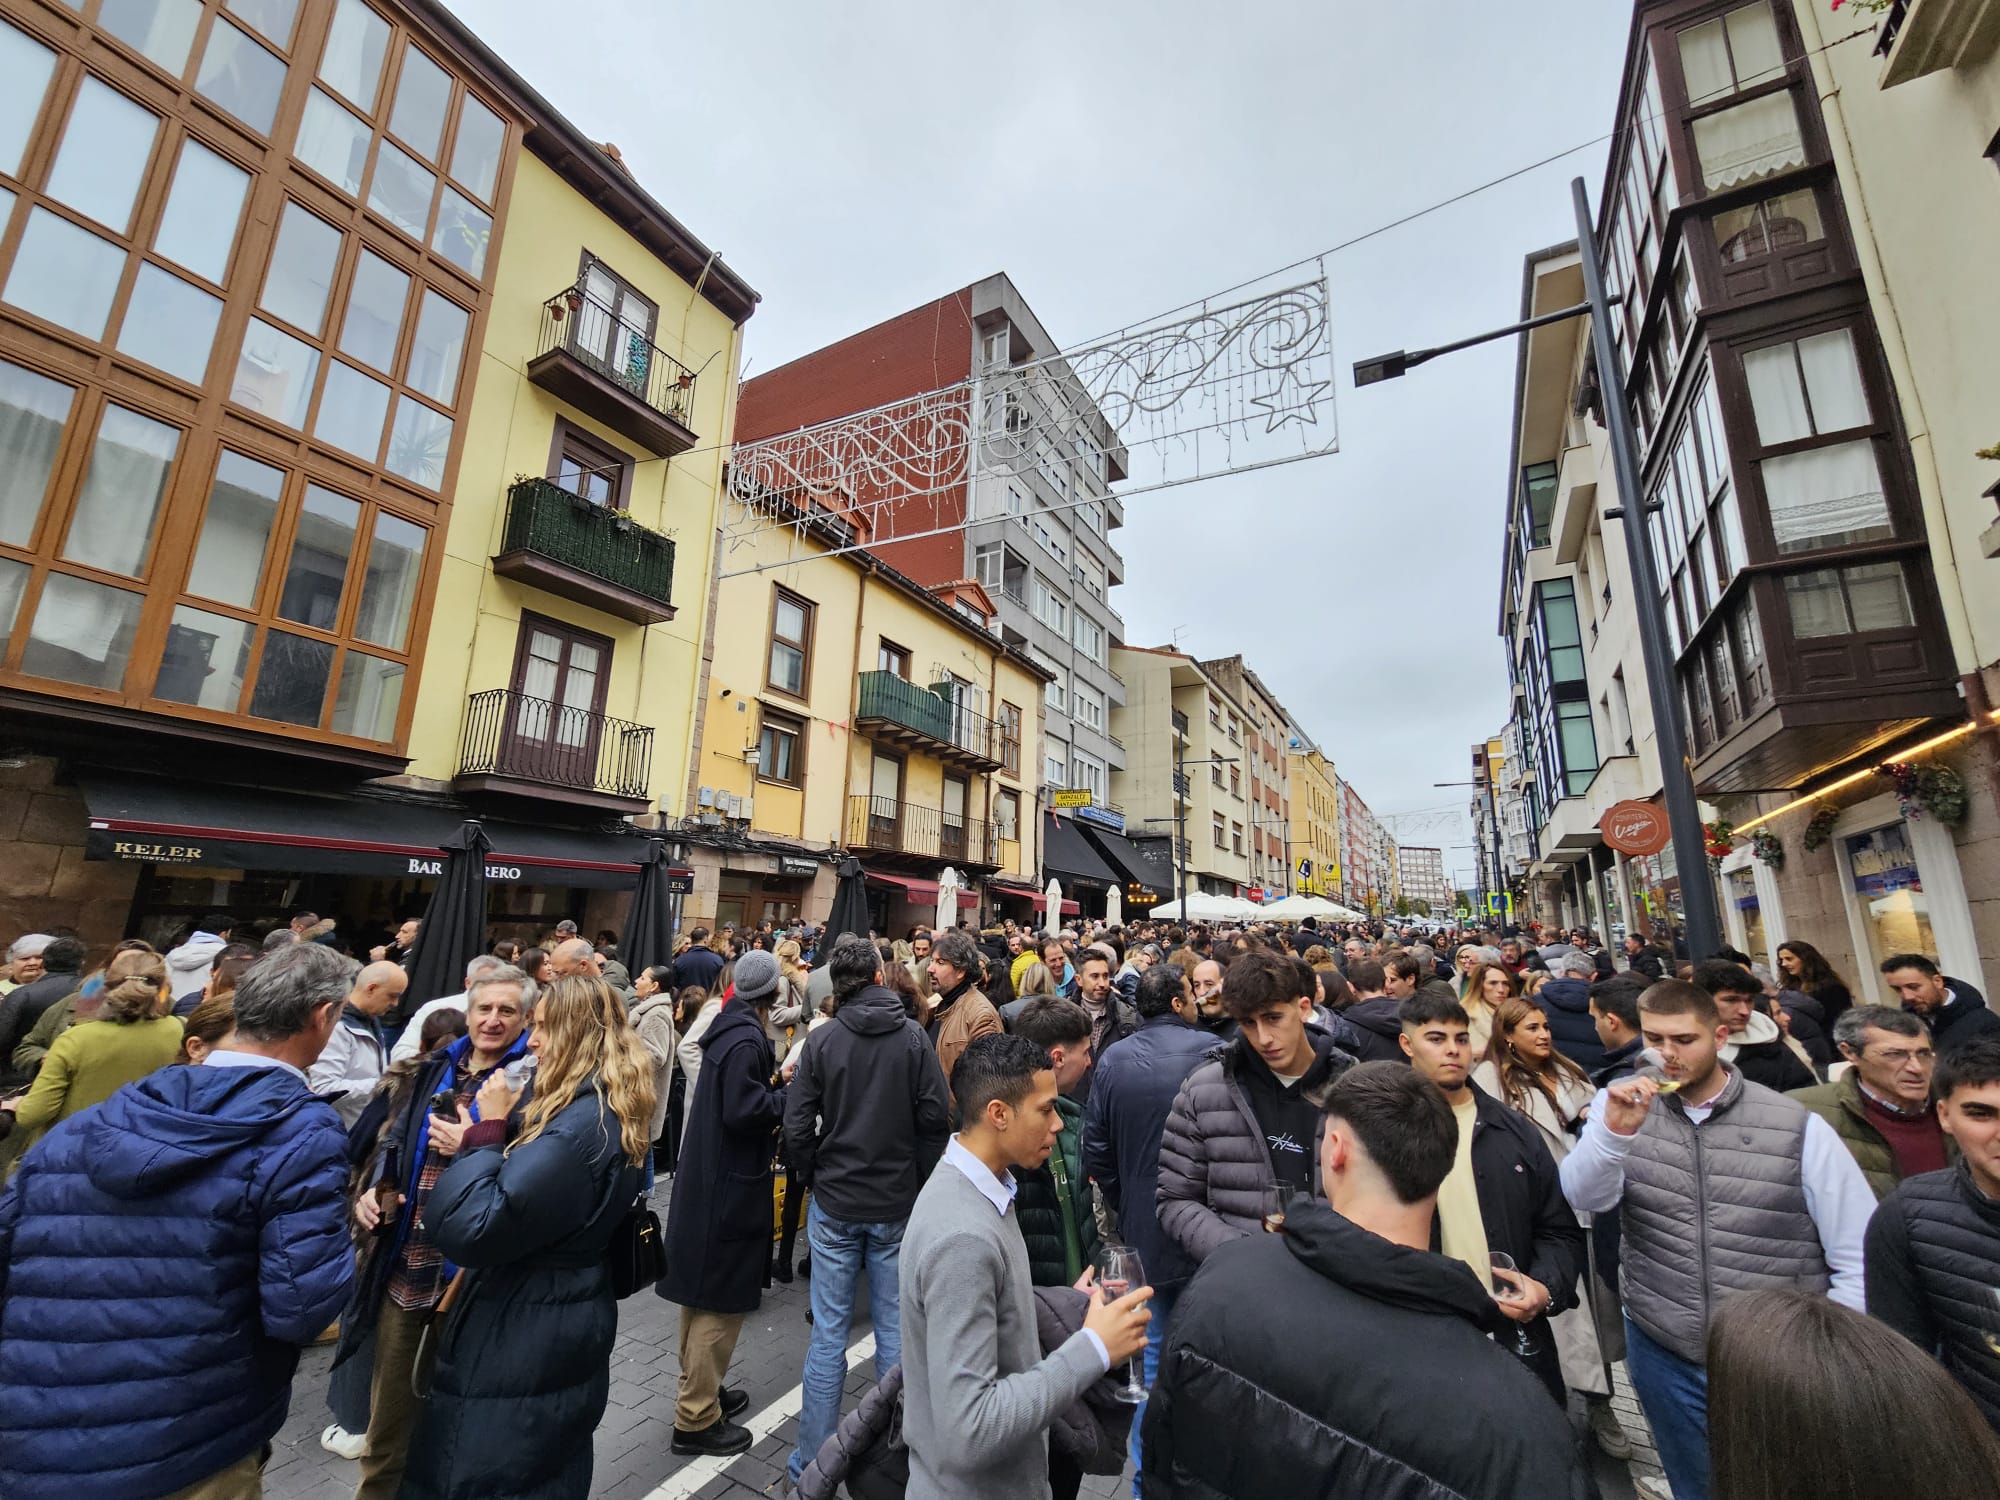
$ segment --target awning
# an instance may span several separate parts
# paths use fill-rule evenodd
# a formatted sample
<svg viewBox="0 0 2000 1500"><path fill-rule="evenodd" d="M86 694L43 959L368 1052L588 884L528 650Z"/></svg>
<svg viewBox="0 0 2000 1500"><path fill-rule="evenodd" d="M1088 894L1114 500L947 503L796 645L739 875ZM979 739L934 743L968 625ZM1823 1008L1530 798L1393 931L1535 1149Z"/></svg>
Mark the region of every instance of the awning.
<svg viewBox="0 0 2000 1500"><path fill-rule="evenodd" d="M91 772L79 778L88 813L86 857L90 859L295 872L426 878L442 872L440 846L468 816L465 810L364 793L333 795L238 788ZM511 883L617 889L635 886L645 842L627 835L480 819L492 844L486 878ZM692 870L669 870L670 889L692 889Z"/></svg>
<svg viewBox="0 0 2000 1500"><path fill-rule="evenodd" d="M1042 820L1040 825L1043 841L1043 865L1046 872L1061 879L1066 884L1079 880L1100 887L1124 884L1123 877L1114 870L1090 843L1076 825L1069 820L1051 816Z"/></svg>
<svg viewBox="0 0 2000 1500"><path fill-rule="evenodd" d="M911 901L935 905L939 895L939 885L937 881L867 870L866 875L868 881L876 886L900 891ZM980 899L975 891L961 887L957 894L958 906L963 909L976 909Z"/></svg>
<svg viewBox="0 0 2000 1500"><path fill-rule="evenodd" d="M1065 898L1060 902L1059 915L1079 915L1081 910L1078 902ZM1033 907L1039 911L1045 911L1047 904L1046 893L1033 897Z"/></svg>
<svg viewBox="0 0 2000 1500"><path fill-rule="evenodd" d="M984 883L989 893L1002 898L1038 897L1041 893L1041 888L1028 881L998 876L989 876Z"/></svg>
<svg viewBox="0 0 2000 1500"><path fill-rule="evenodd" d="M1170 865L1141 849L1121 834L1097 825L1079 825L1086 838L1095 845L1116 872L1127 889L1127 898L1136 902L1158 901L1174 889L1174 873Z"/></svg>

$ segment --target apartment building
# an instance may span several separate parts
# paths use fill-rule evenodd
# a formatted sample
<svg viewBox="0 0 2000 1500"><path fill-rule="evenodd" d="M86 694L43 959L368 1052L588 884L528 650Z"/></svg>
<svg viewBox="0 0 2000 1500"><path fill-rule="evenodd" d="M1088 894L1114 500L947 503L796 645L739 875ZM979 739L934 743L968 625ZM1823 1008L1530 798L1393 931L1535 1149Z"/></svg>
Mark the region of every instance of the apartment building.
<svg viewBox="0 0 2000 1500"><path fill-rule="evenodd" d="M1287 839L1291 863L1293 892L1340 901L1344 887L1339 816L1340 797L1339 782L1334 764L1295 721L1287 726Z"/></svg>
<svg viewBox="0 0 2000 1500"><path fill-rule="evenodd" d="M1420 914L1437 915L1451 906L1452 893L1445 869L1442 848L1402 845L1397 845L1398 895Z"/></svg>
<svg viewBox="0 0 2000 1500"><path fill-rule="evenodd" d="M1392 839L1352 783L1343 778L1338 780L1343 892L1339 898L1344 904L1377 916L1394 906L1393 874L1389 854Z"/></svg>
<svg viewBox="0 0 2000 1500"><path fill-rule="evenodd" d="M1247 782L1250 820L1250 884L1254 899L1276 901L1293 892L1292 864L1288 856L1289 795L1288 740L1290 717L1281 703L1240 655L1203 662L1202 669L1246 706L1247 713L1240 724L1225 724L1225 733L1231 737L1239 764L1226 768Z"/></svg>
<svg viewBox="0 0 2000 1500"><path fill-rule="evenodd" d="M440 842L465 816L489 814L497 918L595 914L592 899L632 883L636 842L597 827L607 815L640 812L681 775L700 609L645 651L596 628L607 594L663 623L674 597L706 597L705 547L666 594L672 564L642 541L612 564L575 538L630 535L559 500L555 541L502 528L508 474L604 477L571 498L609 509L620 456L651 465L616 492L636 526L713 530L716 459L669 473L668 457L726 430L740 326L756 294L435 0L312 0L255 7L200 0L145 6L0 0L0 386L7 475L0 507L0 698L8 730L0 927L75 926L93 943L134 931L164 941L215 906L265 920L308 906L353 926L383 923L426 900ZM475 695L511 694L484 724L498 751L475 754ZM563 350L536 338L567 315ZM523 380L496 371L549 355ZM618 770L608 797L595 771L609 759ZM549 648L527 621L551 621Z"/></svg>

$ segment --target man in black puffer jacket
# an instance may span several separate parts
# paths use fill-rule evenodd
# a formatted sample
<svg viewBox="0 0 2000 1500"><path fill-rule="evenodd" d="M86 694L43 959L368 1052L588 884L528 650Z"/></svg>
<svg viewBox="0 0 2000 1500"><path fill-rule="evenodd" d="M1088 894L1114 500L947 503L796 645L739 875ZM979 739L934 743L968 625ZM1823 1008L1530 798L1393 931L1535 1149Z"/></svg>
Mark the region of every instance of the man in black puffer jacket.
<svg viewBox="0 0 2000 1500"><path fill-rule="evenodd" d="M1347 978L1358 999L1340 1014L1360 1036L1362 1045L1356 1056L1363 1061L1403 1061L1401 1041L1400 1001L1384 993L1385 973L1382 963L1370 958L1362 957L1349 960Z"/></svg>
<svg viewBox="0 0 2000 1500"><path fill-rule="evenodd" d="M1407 1066L1365 1063L1334 1081L1325 1095L1319 1162L1330 1205L1294 1200L1280 1235L1254 1235L1222 1246L1197 1273L1177 1308L1144 1421L1144 1500L1258 1500L1304 1492L1384 1500L1579 1500L1592 1492L1564 1415L1519 1361L1488 1337L1509 1326L1470 1268L1427 1251L1437 1191L1452 1164L1459 1132L1451 1110L1437 1088Z"/></svg>

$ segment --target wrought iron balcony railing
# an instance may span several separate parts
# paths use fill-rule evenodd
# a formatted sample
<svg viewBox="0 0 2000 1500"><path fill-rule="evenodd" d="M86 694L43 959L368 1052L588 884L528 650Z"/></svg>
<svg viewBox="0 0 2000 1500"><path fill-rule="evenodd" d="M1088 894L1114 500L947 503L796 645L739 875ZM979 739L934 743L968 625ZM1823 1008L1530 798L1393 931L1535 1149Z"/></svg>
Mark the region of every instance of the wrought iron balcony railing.
<svg viewBox="0 0 2000 1500"><path fill-rule="evenodd" d="M675 560L675 542L623 516L576 495L545 479L527 478L510 487L501 551L495 558L495 571L644 624L673 618L672 589Z"/></svg>
<svg viewBox="0 0 2000 1500"><path fill-rule="evenodd" d="M578 283L553 295L542 306L538 352L527 368L531 379L657 453L678 454L693 446L697 439L692 427L697 374L654 344L643 329L627 321Z"/></svg>
<svg viewBox="0 0 2000 1500"><path fill-rule="evenodd" d="M998 828L994 823L948 817L940 808L921 806L887 798L862 795L850 797L846 829L846 845L852 850L920 856L949 863L994 867L1000 863Z"/></svg>
<svg viewBox="0 0 2000 1500"><path fill-rule="evenodd" d="M898 742L951 763L982 771L998 770L1003 763L1001 725L936 691L911 682L890 671L879 671L861 674L857 723L866 733Z"/></svg>
<svg viewBox="0 0 2000 1500"><path fill-rule="evenodd" d="M461 785L569 800L595 801L608 805L648 802L653 728L505 689L492 689L470 695L458 781Z"/></svg>

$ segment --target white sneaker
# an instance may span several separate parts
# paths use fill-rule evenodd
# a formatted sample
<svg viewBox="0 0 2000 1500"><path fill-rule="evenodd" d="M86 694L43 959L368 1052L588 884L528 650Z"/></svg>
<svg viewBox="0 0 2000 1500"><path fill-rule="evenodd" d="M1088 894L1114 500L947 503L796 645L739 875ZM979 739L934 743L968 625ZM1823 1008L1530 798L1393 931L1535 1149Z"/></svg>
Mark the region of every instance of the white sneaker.
<svg viewBox="0 0 2000 1500"><path fill-rule="evenodd" d="M368 1441L365 1433L351 1433L336 1423L325 1428L320 1436L320 1447L342 1459L357 1460L368 1454Z"/></svg>

